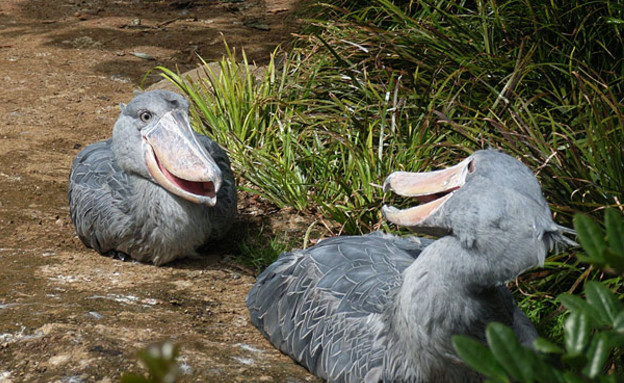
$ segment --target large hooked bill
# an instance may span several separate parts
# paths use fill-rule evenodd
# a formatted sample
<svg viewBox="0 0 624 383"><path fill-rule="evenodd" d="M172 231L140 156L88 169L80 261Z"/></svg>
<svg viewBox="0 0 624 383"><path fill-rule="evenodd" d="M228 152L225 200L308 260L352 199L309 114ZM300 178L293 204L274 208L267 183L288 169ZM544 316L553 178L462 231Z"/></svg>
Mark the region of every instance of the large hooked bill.
<svg viewBox="0 0 624 383"><path fill-rule="evenodd" d="M407 197L414 197L423 203L417 206L401 210L394 207L383 205L382 212L387 220L397 225L407 227L415 227L424 226L427 219L433 214L448 200L452 197L453 192L464 185L467 174L474 170L473 159L469 157L458 164L446 169L429 172L394 172L387 177L383 186L384 192L392 191L396 194Z"/></svg>
<svg viewBox="0 0 624 383"><path fill-rule="evenodd" d="M144 128L142 132L145 145L145 156L148 169L155 181L170 192L180 197L195 203L213 206L217 203L217 194L222 182L221 171L210 154L198 140L190 125L188 114L184 111L176 109L164 115L150 126Z"/></svg>

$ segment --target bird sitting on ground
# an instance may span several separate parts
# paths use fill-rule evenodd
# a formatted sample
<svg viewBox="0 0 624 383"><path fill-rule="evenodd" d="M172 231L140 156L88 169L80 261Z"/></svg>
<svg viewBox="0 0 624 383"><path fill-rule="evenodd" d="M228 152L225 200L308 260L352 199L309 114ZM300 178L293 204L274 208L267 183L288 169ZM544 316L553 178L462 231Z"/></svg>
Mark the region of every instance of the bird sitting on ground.
<svg viewBox="0 0 624 383"><path fill-rule="evenodd" d="M538 182L532 172L518 160L496 150L484 150L475 153L457 165L444 170L425 173L396 172L386 179L383 190L418 199L423 204L404 210L384 206L383 212L387 220L419 232L439 236L438 240L375 233L362 236L340 237L324 240L312 248L283 254L258 277L246 300L252 322L272 344L316 375L330 382L480 382L484 379L460 360L452 345L451 336L466 335L485 342L485 325L494 321L511 326L523 344L530 344L538 336L529 319L517 306L505 283L529 268L543 264L546 254L555 244L571 242L562 235L564 229L554 223Z"/></svg>
<svg viewBox="0 0 624 383"><path fill-rule="evenodd" d="M159 90L146 92L137 96L127 105L121 105L121 113L114 127L112 138L87 146L74 158L69 183L69 204L71 217L78 235L85 244L103 254L161 265L181 257L197 255L197 249L223 236L231 226L236 212L236 189L228 157L224 150L207 137L196 133L191 128L188 115L189 103L184 97L173 92Z"/></svg>

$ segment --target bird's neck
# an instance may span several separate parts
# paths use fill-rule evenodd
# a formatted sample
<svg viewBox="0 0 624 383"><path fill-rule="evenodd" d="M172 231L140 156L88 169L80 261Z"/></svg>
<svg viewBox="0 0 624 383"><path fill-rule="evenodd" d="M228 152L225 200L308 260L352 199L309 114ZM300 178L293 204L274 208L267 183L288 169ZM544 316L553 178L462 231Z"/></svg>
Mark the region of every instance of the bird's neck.
<svg viewBox="0 0 624 383"><path fill-rule="evenodd" d="M440 239L425 248L413 264L404 271L402 285L394 298L387 320L390 337L394 349L409 356L398 360L409 360L420 367L419 373L425 372L425 376L435 376L449 369L449 363L457 367L454 371L463 371L462 362L456 357L451 341L451 336L462 334L483 338L484 334L485 316L492 304L491 299L496 300L498 287L516 274L511 270L501 270L490 260L491 254L479 254L478 251L465 249L458 238L449 236ZM402 366L386 366L392 369L401 370ZM447 381L453 381L453 376L447 376ZM490 315L486 320L497 320ZM427 373L422 369L431 369ZM402 368L409 369L409 365Z"/></svg>
<svg viewBox="0 0 624 383"><path fill-rule="evenodd" d="M177 216L183 212L185 205L190 204L178 197L173 195L160 186L144 178L137 176L132 176L130 180L133 187L134 192L131 197L131 208L135 209L134 216L138 218L141 217L147 221L164 223L160 221L175 220Z"/></svg>

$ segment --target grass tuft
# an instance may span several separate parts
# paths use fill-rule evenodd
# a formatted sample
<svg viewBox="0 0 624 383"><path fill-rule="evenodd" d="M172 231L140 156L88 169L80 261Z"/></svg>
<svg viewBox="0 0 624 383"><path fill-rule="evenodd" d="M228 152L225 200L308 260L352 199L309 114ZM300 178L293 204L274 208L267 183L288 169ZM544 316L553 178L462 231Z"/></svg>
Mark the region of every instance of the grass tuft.
<svg viewBox="0 0 624 383"><path fill-rule="evenodd" d="M195 126L228 149L236 173L255 185L253 191L280 207L290 206L304 213L313 213L338 221L344 234L365 233L383 226L380 209L388 197L378 187L387 175L396 170L422 171L454 164L477 149L494 147L516 156L536 172L559 223L571 226L574 213L585 213L597 221L606 206L624 211L624 154L620 147L624 139L624 7L620 0L552 0L452 1L329 0L308 10L312 25L290 53L275 53L268 67L253 69L244 56L229 50L216 71L206 63L206 78L193 82L164 67L158 70L192 99ZM544 330L558 336L551 319L560 308L552 298L562 292L581 291L587 281L600 279L615 287L620 281L579 265L567 254L551 257L543 270L527 274L517 281L517 293L524 306L533 310L532 317L546 323Z"/></svg>

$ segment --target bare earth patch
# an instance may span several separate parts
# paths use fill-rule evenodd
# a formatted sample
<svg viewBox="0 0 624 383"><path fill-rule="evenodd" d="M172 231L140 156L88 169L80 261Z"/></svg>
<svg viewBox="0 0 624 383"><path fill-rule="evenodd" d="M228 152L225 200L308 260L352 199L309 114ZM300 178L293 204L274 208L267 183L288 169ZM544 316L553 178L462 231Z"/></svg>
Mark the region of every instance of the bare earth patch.
<svg viewBox="0 0 624 383"><path fill-rule="evenodd" d="M0 369L0 382L116 382L124 371L138 371L135 352L146 345L163 340L172 340L180 344L185 374L182 381L229 382L295 382L316 381L305 370L278 352L249 323L244 297L255 280L251 273L226 260L242 236L257 229L259 220L277 232L286 230L286 225L301 223L292 213L251 206L257 199L242 194L239 221L233 235L200 260L183 260L165 268L113 260L84 247L74 234L67 207L67 181L72 159L85 145L109 137L121 103L130 101L144 74L158 64L185 71L197 65L196 53L208 61L220 58L223 53L223 36L231 47L244 48L250 58L263 64L275 46L288 40L296 0L193 1L73 0L51 1L8 0L0 2L0 138Z"/></svg>

